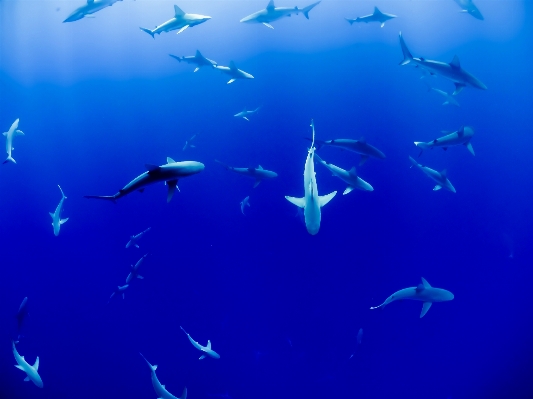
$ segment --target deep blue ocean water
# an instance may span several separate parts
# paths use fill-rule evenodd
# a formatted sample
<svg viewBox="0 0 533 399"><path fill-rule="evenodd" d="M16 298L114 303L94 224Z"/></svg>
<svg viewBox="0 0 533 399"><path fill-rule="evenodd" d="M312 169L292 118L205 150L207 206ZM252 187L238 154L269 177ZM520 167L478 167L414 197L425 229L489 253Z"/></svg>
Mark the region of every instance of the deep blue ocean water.
<svg viewBox="0 0 533 399"><path fill-rule="evenodd" d="M0 166L0 240L2 253L0 287L0 394L2 398L155 398L148 368L139 353L158 366L157 377L177 397L186 385L189 398L407 398L412 399L533 398L532 228L533 120L533 6L530 1L477 0L484 22L462 13L454 1L322 1L305 20L301 15L273 23L275 29L238 23L239 19L266 6L265 1L122 1L95 14L95 18L61 23L82 1L0 0L0 129L5 132L17 117L26 136L15 137L13 156L18 163ZM313 120L318 140L364 137L388 156L385 160L370 159L356 170L375 190L341 195L347 185L316 163L319 194L339 193L322 211L321 232L312 237L285 196L303 196L303 169ZM462 66L488 86L486 91L466 87L457 97L460 107L442 106L443 98L427 89L416 68L397 65L403 59L397 35L401 31L413 56L450 62L456 53ZM145 170L145 163L163 165L167 157L204 162L205 171L179 181L180 192L167 205L165 185L157 184L113 202L84 199L83 195L111 195ZM418 160L439 171L446 168L457 193L434 191L432 182L409 164L408 156L419 156L413 141L429 141L463 125L473 126L475 158L463 146L427 151ZM399 289L419 284L420 277L455 294L454 301L434 304L424 319L419 318L421 303L412 301L395 302L380 310L368 310ZM15 368L10 339L16 336L16 314L23 297L28 297L28 313L17 350L32 364L37 355L44 389L23 381L25 374ZM221 72L175 62L168 54L193 55L196 49L225 66L232 60L256 79L229 84ZM173 3L186 11L212 16L212 20L179 34L163 33L154 40L137 27L152 27L173 17ZM253 180L224 170L215 160L242 167L262 166L280 175L253 188ZM347 169L359 164L359 155L325 147L318 152L323 159ZM343 18L370 14L375 6L399 17L384 24L348 24ZM122 299L108 297L125 280L131 265L148 252L140 271L145 279L133 282ZM58 183L66 194L64 217L70 218L55 238L49 214L61 199ZM180 326L204 346L209 338L221 358L200 360ZM454 85L441 77L424 78L437 88L451 92ZM124 249L130 236L152 227L136 248ZM239 110L263 106L248 122L234 117ZM182 151L183 145L194 133L196 148ZM249 195L251 205L242 216L239 203ZM356 338L360 327L364 332L360 346ZM294 4L278 0L277 7Z"/></svg>

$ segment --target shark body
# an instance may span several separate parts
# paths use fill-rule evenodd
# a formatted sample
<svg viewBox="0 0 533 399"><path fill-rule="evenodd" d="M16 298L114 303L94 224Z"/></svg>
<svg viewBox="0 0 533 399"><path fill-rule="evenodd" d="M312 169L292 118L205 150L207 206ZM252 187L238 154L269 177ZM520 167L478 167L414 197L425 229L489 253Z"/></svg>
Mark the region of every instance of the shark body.
<svg viewBox="0 0 533 399"><path fill-rule="evenodd" d="M190 64L197 65L193 72L197 72L200 68L205 66L214 68L218 63L205 57L201 54L199 50L197 50L195 56L183 56L181 57L170 54L168 55L180 62L184 62Z"/></svg>
<svg viewBox="0 0 533 399"><path fill-rule="evenodd" d="M385 159L386 157L384 153L379 150L375 147L367 143L364 137L362 137L358 140L348 139L337 139L324 141L320 140L315 140L316 146L317 151L326 146L333 147L349 151L354 152L361 155L361 159L359 165L364 164L369 157L374 157L380 159Z"/></svg>
<svg viewBox="0 0 533 399"><path fill-rule="evenodd" d="M254 188L260 184L262 180L275 178L279 175L275 172L263 169L260 164L257 168L245 168L233 167L225 164L217 160L214 160L223 166L227 170L229 170L238 174L254 178L255 179Z"/></svg>
<svg viewBox="0 0 533 399"><path fill-rule="evenodd" d="M150 369L151 373L151 379L153 387L158 399L187 399L187 388L185 387L182 393L181 397L177 398L166 390L166 386L161 384L157 377L156 372L158 365L151 365L145 357L140 353Z"/></svg>
<svg viewBox="0 0 533 399"><path fill-rule="evenodd" d="M55 237L56 236L58 236L60 231L60 227L70 219L68 218L61 219L61 215L63 210L64 200L68 198L64 195L64 194L60 186L58 185L59 188L61 192L62 197L55 210L53 214L52 212L49 213L52 219L52 224Z"/></svg>
<svg viewBox="0 0 533 399"><path fill-rule="evenodd" d="M240 206L242 214L246 216L244 212L245 208L251 206L249 200L249 196L247 196L241 201Z"/></svg>
<svg viewBox="0 0 533 399"><path fill-rule="evenodd" d="M345 18L352 26L354 22L355 23L361 23L378 22L383 29L386 21L393 19L398 17L396 15L384 13L380 11L376 6L373 13L373 14L368 15L360 17L353 19Z"/></svg>
<svg viewBox="0 0 533 399"><path fill-rule="evenodd" d="M226 74L230 76L230 80L226 84L230 84L232 83L238 79L254 79L254 76L240 69L238 69L233 61L231 61L229 66L225 66L217 65L213 67L215 68Z"/></svg>
<svg viewBox="0 0 533 399"><path fill-rule="evenodd" d="M137 242L149 231L150 231L151 227L148 228L140 233L139 234L130 236L130 239L126 245L126 248L128 248L132 246L132 245L136 247L137 248L139 248L139 246Z"/></svg>
<svg viewBox="0 0 533 399"><path fill-rule="evenodd" d="M435 147L444 148L442 149L447 151L448 147L455 146L464 145L468 150L471 154L475 156L475 153L473 148L471 142L470 142L474 134L474 132L472 128L468 126L461 126L458 130L447 134L444 136L433 140L428 142L414 142L414 144L422 150L427 149L431 149Z"/></svg>
<svg viewBox="0 0 533 399"><path fill-rule="evenodd" d="M99 11L112 5L118 1L123 1L121 0L87 0L86 4L80 7L71 13L63 22L72 22L77 21L84 18L93 18L94 16L93 14Z"/></svg>
<svg viewBox="0 0 533 399"><path fill-rule="evenodd" d="M197 342L180 326L182 330L187 336L192 345L203 353L198 360L202 360L208 356L215 359L219 359L220 355L211 349L211 342L209 339L206 346L202 346Z"/></svg>
<svg viewBox="0 0 533 399"><path fill-rule="evenodd" d="M258 107L254 110L247 110L246 108L242 111L234 115L234 117L237 117L245 119L246 121L250 121L248 117L254 114L259 111L261 107Z"/></svg>
<svg viewBox="0 0 533 399"><path fill-rule="evenodd" d="M305 16L306 19L309 19L309 12L321 2L319 1L301 9L297 7L275 7L274 0L270 0L266 8L258 11L245 17L240 20L241 23L255 23L262 24L270 29L274 29L271 23L280 19L301 13Z"/></svg>
<svg viewBox="0 0 533 399"><path fill-rule="evenodd" d="M349 185L342 194L345 195L357 188L358 189L366 191L372 191L374 190L372 186L358 176L355 167L352 168L348 171L341 168L332 164L328 163L320 158L317 153L315 156L317 161L328 169L334 176L338 177Z"/></svg>
<svg viewBox="0 0 533 399"><path fill-rule="evenodd" d="M447 177L447 172L445 168L441 173L428 167L417 163L411 156L409 158L412 164L411 167L415 166L419 169L437 184L435 186L432 191L437 191L444 187L445 188L454 193L457 193L454 187Z"/></svg>
<svg viewBox="0 0 533 399"><path fill-rule="evenodd" d="M139 259L135 265L131 265L131 270L126 279L126 284L131 284L131 282L135 279L143 279L143 278L139 273L139 269L142 264L144 260L147 256L149 254L145 254L144 256Z"/></svg>
<svg viewBox="0 0 533 399"><path fill-rule="evenodd" d="M469 14L475 18L479 20L484 20L483 16L472 0L453 0L461 7L461 11Z"/></svg>
<svg viewBox="0 0 533 399"><path fill-rule="evenodd" d="M15 136L24 135L23 131L18 130L19 120L20 119L16 119L13 123L8 131L3 133L6 139L6 149L7 157L5 161L3 162L4 164L8 162L16 163L15 159L12 156L12 151L14 150L13 145L13 140Z"/></svg>
<svg viewBox="0 0 533 399"><path fill-rule="evenodd" d="M140 27L141 30L147 33L155 39L155 34L159 34L163 32L169 32L174 30L178 30L177 34L181 33L188 28L195 26L208 21L212 17L196 14L192 14L186 13L180 9L177 5L174 5L175 16L171 19L156 27L152 30L146 28Z"/></svg>
<svg viewBox="0 0 533 399"><path fill-rule="evenodd" d="M20 356L16 348L15 342L12 340L12 347L14 356L17 363L15 367L25 372L27 376L23 381L32 381L37 387L42 388L43 384L41 377L38 373L39 363L39 357L37 356L36 360L33 366L28 363L24 358L24 356Z"/></svg>

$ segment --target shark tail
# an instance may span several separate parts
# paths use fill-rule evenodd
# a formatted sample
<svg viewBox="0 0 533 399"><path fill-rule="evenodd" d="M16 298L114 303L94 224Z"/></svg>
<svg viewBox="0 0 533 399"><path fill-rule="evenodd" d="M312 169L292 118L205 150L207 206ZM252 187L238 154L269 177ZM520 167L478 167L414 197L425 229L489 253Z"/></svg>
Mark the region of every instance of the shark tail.
<svg viewBox="0 0 533 399"><path fill-rule="evenodd" d="M314 141L314 146L316 151L320 150L322 147L323 146L326 144L325 141L316 139ZM306 140L313 141L313 139L309 138L305 138Z"/></svg>
<svg viewBox="0 0 533 399"><path fill-rule="evenodd" d="M179 62L183 61L182 60L182 57L177 56L175 55L169 54L169 56L175 59ZM142 28L141 28L141 29L145 30ZM151 32L150 30L149 32Z"/></svg>
<svg viewBox="0 0 533 399"><path fill-rule="evenodd" d="M141 30L147 33L155 39L155 35L153 31L149 29L141 27L140 28Z"/></svg>
<svg viewBox="0 0 533 399"><path fill-rule="evenodd" d="M317 2L312 4L300 10L304 15L306 19L309 19L309 12L316 6L321 2L319 1Z"/></svg>
<svg viewBox="0 0 533 399"><path fill-rule="evenodd" d="M345 18L346 21L350 23L350 25L354 25L352 24L358 21L357 20L360 18L358 17L354 19Z"/></svg>
<svg viewBox="0 0 533 399"><path fill-rule="evenodd" d="M405 65L409 63L413 58L406 45L401 32L399 33L401 47L404 58L400 63L400 65Z"/></svg>
<svg viewBox="0 0 533 399"><path fill-rule="evenodd" d="M84 198L95 199L100 199L107 200L115 202L116 201L116 197L114 195L112 196L100 196L86 195L88 196L84 196Z"/></svg>
<svg viewBox="0 0 533 399"><path fill-rule="evenodd" d="M14 158L11 157L13 156L8 156L4 162L3 162L4 164L8 162L11 162L16 164L16 162Z"/></svg>

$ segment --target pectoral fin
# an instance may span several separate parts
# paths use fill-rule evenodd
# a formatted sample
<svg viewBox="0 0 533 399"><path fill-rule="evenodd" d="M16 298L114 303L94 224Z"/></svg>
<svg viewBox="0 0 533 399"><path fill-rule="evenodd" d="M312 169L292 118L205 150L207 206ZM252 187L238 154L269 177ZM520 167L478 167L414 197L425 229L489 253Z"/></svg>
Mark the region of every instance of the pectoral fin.
<svg viewBox="0 0 533 399"><path fill-rule="evenodd" d="M324 206L331 201L332 198L336 195L337 191L336 191L324 196L319 196L319 206L322 207Z"/></svg>
<svg viewBox="0 0 533 399"><path fill-rule="evenodd" d="M181 33L189 27L189 25L186 25L183 27L179 30L178 30L177 34L180 34Z"/></svg>
<svg viewBox="0 0 533 399"><path fill-rule="evenodd" d="M305 198L299 198L287 196L285 196L286 199L293 204L300 208L304 208L305 206Z"/></svg>
<svg viewBox="0 0 533 399"><path fill-rule="evenodd" d="M166 182L167 184L168 189L167 196L167 202L168 204L171 200L173 196L177 186L177 180L171 180Z"/></svg>
<svg viewBox="0 0 533 399"><path fill-rule="evenodd" d="M424 302L423 305L422 310L420 315L420 319L421 318L427 313L430 308L432 304L432 302Z"/></svg>
<svg viewBox="0 0 533 399"><path fill-rule="evenodd" d="M343 193L343 195L345 195L349 193L354 190L354 187L352 186L348 186Z"/></svg>
<svg viewBox="0 0 533 399"><path fill-rule="evenodd" d="M206 357L207 356L203 355L199 357L199 360L202 360L206 358Z"/></svg>
<svg viewBox="0 0 533 399"><path fill-rule="evenodd" d="M261 183L261 179L258 178L257 180L256 178L253 188L255 188Z"/></svg>
<svg viewBox="0 0 533 399"><path fill-rule="evenodd" d="M439 185L436 185L433 189L433 191L437 191L441 189L443 187Z"/></svg>
<svg viewBox="0 0 533 399"><path fill-rule="evenodd" d="M65 218L60 220L60 225L64 224L65 223L69 220L69 218Z"/></svg>
<svg viewBox="0 0 533 399"><path fill-rule="evenodd" d="M236 79L233 78L231 79L226 83L229 84L233 83Z"/></svg>
<svg viewBox="0 0 533 399"><path fill-rule="evenodd" d="M475 156L475 153L473 148L470 142L466 143L465 144L465 145L468 150L471 154Z"/></svg>
<svg viewBox="0 0 533 399"><path fill-rule="evenodd" d="M271 29L275 29L274 28L272 25L265 22L263 22L263 26L264 25L269 28Z"/></svg>
<svg viewBox="0 0 533 399"><path fill-rule="evenodd" d="M363 165L367 160L368 160L369 156L365 155L361 155L359 166Z"/></svg>

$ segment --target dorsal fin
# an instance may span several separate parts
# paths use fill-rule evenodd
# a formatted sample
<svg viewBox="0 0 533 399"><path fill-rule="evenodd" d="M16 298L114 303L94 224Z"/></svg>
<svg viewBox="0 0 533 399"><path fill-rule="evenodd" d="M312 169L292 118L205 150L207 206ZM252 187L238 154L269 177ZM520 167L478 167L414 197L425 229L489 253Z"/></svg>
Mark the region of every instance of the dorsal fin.
<svg viewBox="0 0 533 399"><path fill-rule="evenodd" d="M374 14L382 14L378 8L376 6L374 9Z"/></svg>
<svg viewBox="0 0 533 399"><path fill-rule="evenodd" d="M170 157L167 157L167 164L174 163L176 163L176 161Z"/></svg>
<svg viewBox="0 0 533 399"><path fill-rule="evenodd" d="M150 172L154 172L160 169L161 168L157 165L149 164L145 164L146 169Z"/></svg>
<svg viewBox="0 0 533 399"><path fill-rule="evenodd" d="M259 170L263 170L262 166L260 165L259 164L257 169Z"/></svg>
<svg viewBox="0 0 533 399"><path fill-rule="evenodd" d="M457 131L458 137L463 137L464 135L464 126L461 126L459 130Z"/></svg>
<svg viewBox="0 0 533 399"><path fill-rule="evenodd" d="M352 167L349 171L349 174L355 177L357 177L357 174L356 167Z"/></svg>
<svg viewBox="0 0 533 399"><path fill-rule="evenodd" d="M272 9L275 8L274 1L275 0L270 0L266 8L268 9Z"/></svg>
<svg viewBox="0 0 533 399"><path fill-rule="evenodd" d="M229 68L232 70L236 70L237 68L234 62L235 61L230 61Z"/></svg>
<svg viewBox="0 0 533 399"><path fill-rule="evenodd" d="M185 11L184 13L177 5L174 5L175 15L175 17L183 17L181 16L185 15Z"/></svg>
<svg viewBox="0 0 533 399"><path fill-rule="evenodd" d="M421 282L423 287L427 289L427 288L431 288L431 286L422 276L421 278Z"/></svg>
<svg viewBox="0 0 533 399"><path fill-rule="evenodd" d="M447 176L447 170L445 169L440 172L441 176L446 178Z"/></svg>
<svg viewBox="0 0 533 399"><path fill-rule="evenodd" d="M364 144L366 144L366 140L364 136L360 138L359 141L360 142Z"/></svg>
<svg viewBox="0 0 533 399"><path fill-rule="evenodd" d="M460 69L461 68L459 58L456 54L450 64L451 67L456 69Z"/></svg>
<svg viewBox="0 0 533 399"><path fill-rule="evenodd" d="M196 57L203 58L203 56L198 49L197 51L196 49Z"/></svg>

